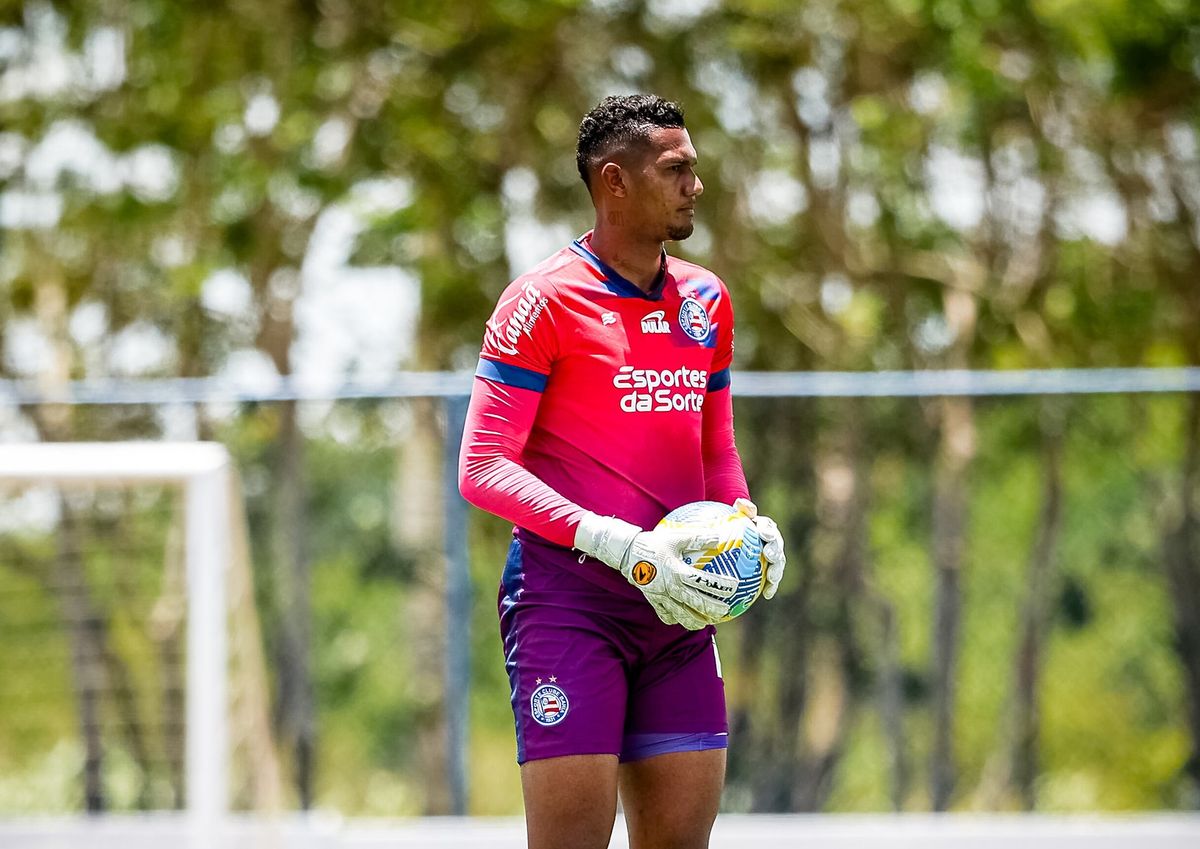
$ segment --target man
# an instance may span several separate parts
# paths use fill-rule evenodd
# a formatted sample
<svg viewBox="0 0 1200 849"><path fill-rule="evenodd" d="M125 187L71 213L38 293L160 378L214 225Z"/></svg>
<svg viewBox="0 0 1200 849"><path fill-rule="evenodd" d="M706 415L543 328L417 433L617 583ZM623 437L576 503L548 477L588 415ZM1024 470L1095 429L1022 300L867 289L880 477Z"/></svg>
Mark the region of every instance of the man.
<svg viewBox="0 0 1200 849"><path fill-rule="evenodd" d="M734 443L729 379L733 342L733 314L726 286L707 269L667 256L663 242L690 237L702 184L694 169L697 158L678 106L653 95L603 99L581 122L576 161L596 209L595 228L509 285L487 324L460 457L460 487L468 501L517 525L499 589L500 622L511 686L528 834L531 849L607 847L620 794L633 847L706 847L723 786L727 722L714 625L726 612L732 585L701 592L700 571L683 564L681 553L716 539L708 532L650 531L669 510L702 498L734 504L756 520L768 560L766 598L774 595L784 568L783 544L773 521L756 515Z"/></svg>

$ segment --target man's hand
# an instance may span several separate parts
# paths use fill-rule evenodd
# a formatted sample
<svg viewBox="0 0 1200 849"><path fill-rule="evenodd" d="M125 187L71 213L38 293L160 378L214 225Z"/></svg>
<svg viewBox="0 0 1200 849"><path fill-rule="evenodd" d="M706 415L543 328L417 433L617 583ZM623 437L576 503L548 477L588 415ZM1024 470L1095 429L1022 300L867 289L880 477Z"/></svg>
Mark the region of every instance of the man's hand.
<svg viewBox="0 0 1200 849"><path fill-rule="evenodd" d="M720 538L716 531L676 529L646 531L623 520L587 513L576 529L575 548L597 558L622 573L628 581L641 590L663 623L680 625L692 631L720 621L728 613L729 605L705 593L725 597L732 595L736 588L736 580L727 576L710 574L685 563L682 558L683 552L714 546Z"/></svg>
<svg viewBox="0 0 1200 849"><path fill-rule="evenodd" d="M785 570L786 562L782 537L776 523L768 517L759 516L756 505L748 499L740 498L733 503L734 508L754 521L756 528L763 543L763 556L767 562L766 577L763 593L764 599L771 599L776 593Z"/></svg>

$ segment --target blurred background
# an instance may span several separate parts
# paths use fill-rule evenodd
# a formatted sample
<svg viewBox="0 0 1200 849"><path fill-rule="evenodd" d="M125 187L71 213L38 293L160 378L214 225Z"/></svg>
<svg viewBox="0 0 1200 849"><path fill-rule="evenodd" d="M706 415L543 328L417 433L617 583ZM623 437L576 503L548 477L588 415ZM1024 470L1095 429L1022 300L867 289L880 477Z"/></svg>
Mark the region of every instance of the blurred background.
<svg viewBox="0 0 1200 849"><path fill-rule="evenodd" d="M238 738L236 808L256 807L254 777L277 771L273 805L385 816L446 813L454 807L447 748L447 711L466 698L470 813L520 813L512 719L493 604L509 527L476 511L469 516L470 622L446 622L444 453L455 429L442 399L343 391L408 373L473 369L489 308L513 276L591 226L591 208L573 162L578 119L605 94L652 90L683 104L706 189L693 238L673 248L728 281L739 318L735 369L743 372L1200 366L1200 7L1189 0L542 0L301 0L0 2L0 441L219 440L237 461L248 584L230 619L249 657L231 686L254 718ZM755 500L783 526L791 567L779 597L720 629L732 732L726 811L1131 811L1200 808L1200 395L1126 392L988 397L737 397L738 440ZM0 815L176 808L183 803L183 608L178 495L164 487L64 493L47 487L9 487L0 494ZM445 643L470 634L470 695L446 684ZM301 387L307 400L270 400L280 387Z"/></svg>

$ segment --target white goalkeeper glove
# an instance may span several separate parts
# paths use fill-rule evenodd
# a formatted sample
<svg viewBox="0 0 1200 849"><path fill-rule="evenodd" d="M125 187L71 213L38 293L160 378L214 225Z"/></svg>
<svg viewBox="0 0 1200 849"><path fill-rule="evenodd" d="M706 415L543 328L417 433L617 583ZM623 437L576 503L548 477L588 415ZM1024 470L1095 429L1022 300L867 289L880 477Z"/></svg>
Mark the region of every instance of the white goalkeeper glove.
<svg viewBox="0 0 1200 849"><path fill-rule="evenodd" d="M683 552L716 546L720 537L716 530L658 529L649 532L617 518L586 513L577 527L574 547L616 569L631 583L642 591L664 624L678 624L692 631L718 622L728 613L729 605L705 593L727 598L734 593L738 582L732 577L707 573L685 563L682 558Z"/></svg>
<svg viewBox="0 0 1200 849"><path fill-rule="evenodd" d="M758 515L757 506L747 498L739 498L733 504L734 508L753 520L763 544L763 557L767 562L766 579L762 594L764 599L771 599L776 593L785 570L786 562L782 537L776 523L770 518Z"/></svg>

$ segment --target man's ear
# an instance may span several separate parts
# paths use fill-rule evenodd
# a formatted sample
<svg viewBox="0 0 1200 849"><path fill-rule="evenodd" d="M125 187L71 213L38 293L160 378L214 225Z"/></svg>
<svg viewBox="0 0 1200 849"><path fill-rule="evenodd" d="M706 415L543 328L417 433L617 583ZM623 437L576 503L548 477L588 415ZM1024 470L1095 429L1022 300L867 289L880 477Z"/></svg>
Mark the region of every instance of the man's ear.
<svg viewBox="0 0 1200 849"><path fill-rule="evenodd" d="M600 184L604 190L614 197L625 198L629 192L625 182L625 176L622 167L615 162L609 161L603 164L598 173Z"/></svg>

